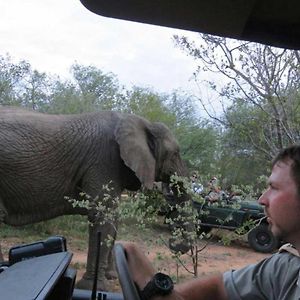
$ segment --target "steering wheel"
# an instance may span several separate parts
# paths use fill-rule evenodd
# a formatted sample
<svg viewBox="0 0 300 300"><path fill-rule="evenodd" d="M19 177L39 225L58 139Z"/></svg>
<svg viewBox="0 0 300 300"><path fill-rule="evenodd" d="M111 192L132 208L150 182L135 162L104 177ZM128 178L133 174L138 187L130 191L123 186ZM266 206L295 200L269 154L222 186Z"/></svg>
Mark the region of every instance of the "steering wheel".
<svg viewBox="0 0 300 300"><path fill-rule="evenodd" d="M141 300L141 299L138 292L129 270L125 251L122 245L116 243L114 247L114 254L117 272L118 273L118 277L123 293L124 300Z"/></svg>

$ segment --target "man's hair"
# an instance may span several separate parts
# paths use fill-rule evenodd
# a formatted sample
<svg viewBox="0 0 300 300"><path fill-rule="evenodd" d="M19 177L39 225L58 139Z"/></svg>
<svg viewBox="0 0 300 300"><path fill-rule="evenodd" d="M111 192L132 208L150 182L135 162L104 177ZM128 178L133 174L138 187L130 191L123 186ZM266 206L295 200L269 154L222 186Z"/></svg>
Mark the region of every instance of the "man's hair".
<svg viewBox="0 0 300 300"><path fill-rule="evenodd" d="M286 162L291 161L291 174L296 184L298 192L299 197L300 195L300 145L293 145L288 147L281 150L273 160L272 164L272 168L278 162Z"/></svg>

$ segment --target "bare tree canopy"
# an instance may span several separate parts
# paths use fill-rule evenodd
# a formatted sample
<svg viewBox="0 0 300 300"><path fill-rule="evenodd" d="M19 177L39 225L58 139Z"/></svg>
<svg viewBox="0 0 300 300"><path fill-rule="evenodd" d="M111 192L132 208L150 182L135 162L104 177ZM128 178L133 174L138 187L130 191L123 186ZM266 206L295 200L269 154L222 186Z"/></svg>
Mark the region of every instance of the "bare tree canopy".
<svg viewBox="0 0 300 300"><path fill-rule="evenodd" d="M300 122L299 94L300 90L300 55L298 51L277 48L255 43L236 41L224 38L201 34L198 41L190 41L185 37L174 36L175 44L199 61L199 66L195 73L195 78L197 81L204 72L212 72L222 75L227 82L221 86L217 81L207 81L210 87L217 92L221 99L228 104L222 117L212 114L203 98L198 98L209 116L224 125L226 129L237 130L247 136L248 141L253 148L267 156L272 156L280 149L290 144L299 142ZM245 113L237 118L237 111Z"/></svg>

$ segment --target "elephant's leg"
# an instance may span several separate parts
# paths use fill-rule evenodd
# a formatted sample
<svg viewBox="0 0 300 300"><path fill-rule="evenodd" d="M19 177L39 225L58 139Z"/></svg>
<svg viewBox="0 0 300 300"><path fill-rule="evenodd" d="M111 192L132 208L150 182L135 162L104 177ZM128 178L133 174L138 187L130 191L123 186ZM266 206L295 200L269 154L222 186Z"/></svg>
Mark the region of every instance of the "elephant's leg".
<svg viewBox="0 0 300 300"><path fill-rule="evenodd" d="M89 245L88 250L86 271L81 280L77 284L78 288L91 289L93 286L93 281L95 273L95 268L97 253L97 232L101 231L101 245L98 270L97 275L98 279L97 286L99 290L107 290L108 282L105 275L108 265L109 254L111 252L116 234L116 228L112 222L114 222L116 210L121 192L119 184L120 180L117 173L113 179L111 176L104 178L102 173L95 164L95 168L91 168L83 180L82 189L89 195L93 197L89 204L90 206L88 213L88 218L92 225L89 226ZM100 191L99 186L101 187L103 182L108 183L112 182L115 184L109 186L109 190L104 190L104 186ZM104 194L109 194L109 197L104 197ZM108 243L108 239L110 236L110 243Z"/></svg>
<svg viewBox="0 0 300 300"><path fill-rule="evenodd" d="M107 266L105 273L105 275L106 279L110 280L111 279L117 279L118 277L115 266L112 249L113 247L113 243L111 243L108 257ZM114 224L116 228L115 233L113 237L113 241L117 240L116 239L117 233L117 227L118 223L116 220Z"/></svg>
<svg viewBox="0 0 300 300"><path fill-rule="evenodd" d="M101 233L101 245L100 252L98 274L97 272L98 279L97 286L98 290L108 290L108 283L105 275L108 265L108 260L114 243L114 239L108 241L108 237L115 237L116 233L115 228L111 223L105 223L104 225L94 224L93 226L89 225L89 244L87 260L87 264L86 271L82 279L78 282L77 287L84 289L92 289L93 285L93 281L95 277L95 268L96 260L97 252L96 254L97 244L97 232L100 231Z"/></svg>

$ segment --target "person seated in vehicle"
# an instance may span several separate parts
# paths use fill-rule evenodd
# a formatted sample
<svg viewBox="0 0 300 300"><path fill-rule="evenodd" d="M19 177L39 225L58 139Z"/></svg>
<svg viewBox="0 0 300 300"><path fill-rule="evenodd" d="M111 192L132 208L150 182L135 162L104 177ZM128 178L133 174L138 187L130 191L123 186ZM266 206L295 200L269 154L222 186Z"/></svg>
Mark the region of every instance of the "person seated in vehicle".
<svg viewBox="0 0 300 300"><path fill-rule="evenodd" d="M216 202L220 200L222 200L222 191L219 185L218 186L218 181L216 177L212 177L208 183L208 192L206 196L205 195L205 200L209 201L210 202Z"/></svg>
<svg viewBox="0 0 300 300"><path fill-rule="evenodd" d="M204 188L202 184L198 181L198 174L195 170L194 173L193 171L190 177L191 181L191 183L192 191L196 194L202 194L204 190Z"/></svg>
<svg viewBox="0 0 300 300"><path fill-rule="evenodd" d="M222 274L206 278L199 278L176 285L168 284L168 288L159 289L148 291L153 293L146 299L169 300L174 299L178 300L182 299L197 300L205 299L222 300L253 300L257 299L274 300L292 300L300 299L299 271L300 267L300 145L295 145L282 150L273 161L271 174L268 179L268 187L257 201L264 206L265 214L273 235L289 243L284 246L276 253L255 264L252 264L240 269L228 271ZM129 269L142 297L146 286L150 289L148 284L154 276L155 270L142 251L133 243L123 243L126 252Z"/></svg>

